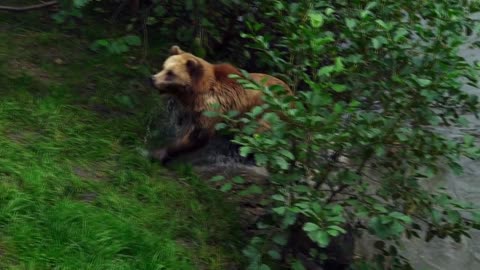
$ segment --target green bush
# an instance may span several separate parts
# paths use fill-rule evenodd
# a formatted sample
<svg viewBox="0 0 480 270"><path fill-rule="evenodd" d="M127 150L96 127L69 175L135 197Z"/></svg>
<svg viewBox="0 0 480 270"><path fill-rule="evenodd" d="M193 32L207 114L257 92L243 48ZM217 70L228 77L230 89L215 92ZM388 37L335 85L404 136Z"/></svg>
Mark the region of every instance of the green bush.
<svg viewBox="0 0 480 270"><path fill-rule="evenodd" d="M371 262L355 261L354 269L412 269L407 260L397 251L402 237L413 238L451 237L458 242L472 228L480 228L479 217L475 207L454 199L444 190L427 189L428 182L447 164L455 173L461 173L460 157L476 158L480 155L471 135L466 134L462 140L453 139L440 132L441 127L461 128L469 125L465 115L478 113L477 97L461 91L463 84L478 86L478 68L458 55L458 50L472 33L478 33L479 24L469 16L479 8L470 1L398 1L263 1L257 6L261 19L247 21L248 30L241 35L249 40L246 46L253 48L259 62L285 74L296 91L295 97L280 95L282 89L256 86L266 94L266 105L254 109L245 117L238 119L231 114L224 117L227 122L244 122L244 128L233 130L242 155L253 154L258 165L266 166L272 174L269 187L264 193L273 195L263 204L271 210L272 216L258 223L259 233L244 252L250 260L250 269L269 269L277 265L276 260L294 269L303 269L290 245L299 234L294 232L298 225L318 247L310 255L317 260L325 259L321 248L329 245L331 241L351 228L356 232L374 236L377 255ZM268 110L262 117L273 125L267 133L255 134L258 116ZM282 112L282 118L273 112Z"/></svg>
<svg viewBox="0 0 480 270"><path fill-rule="evenodd" d="M58 23L60 24L67 23L71 22L70 19L75 18L82 18L83 16L82 9L86 7L91 1L92 0L60 0L59 3L61 8L59 12L53 15L53 19Z"/></svg>

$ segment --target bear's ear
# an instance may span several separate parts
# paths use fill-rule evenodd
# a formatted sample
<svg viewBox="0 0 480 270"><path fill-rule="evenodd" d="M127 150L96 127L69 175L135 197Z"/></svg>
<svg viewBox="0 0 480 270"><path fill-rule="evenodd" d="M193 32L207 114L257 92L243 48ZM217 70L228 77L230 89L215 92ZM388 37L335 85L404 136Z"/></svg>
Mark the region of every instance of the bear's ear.
<svg viewBox="0 0 480 270"><path fill-rule="evenodd" d="M175 45L171 47L170 50L170 54L173 55L177 55L185 53L179 46Z"/></svg>
<svg viewBox="0 0 480 270"><path fill-rule="evenodd" d="M188 71L192 77L193 77L201 75L202 71L202 67L198 61L194 59L189 59L188 61L187 59L186 66Z"/></svg>

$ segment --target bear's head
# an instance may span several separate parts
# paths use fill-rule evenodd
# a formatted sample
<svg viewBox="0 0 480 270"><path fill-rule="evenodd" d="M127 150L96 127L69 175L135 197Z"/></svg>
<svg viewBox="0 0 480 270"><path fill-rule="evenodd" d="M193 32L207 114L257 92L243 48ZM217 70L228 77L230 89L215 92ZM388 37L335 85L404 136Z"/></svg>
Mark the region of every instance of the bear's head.
<svg viewBox="0 0 480 270"><path fill-rule="evenodd" d="M151 79L153 86L162 94L181 95L188 94L203 88L206 74L210 73L209 69L211 69L210 64L204 60L182 50L177 45L171 47L170 51L170 55L165 61L163 65L163 69L158 73L152 76Z"/></svg>

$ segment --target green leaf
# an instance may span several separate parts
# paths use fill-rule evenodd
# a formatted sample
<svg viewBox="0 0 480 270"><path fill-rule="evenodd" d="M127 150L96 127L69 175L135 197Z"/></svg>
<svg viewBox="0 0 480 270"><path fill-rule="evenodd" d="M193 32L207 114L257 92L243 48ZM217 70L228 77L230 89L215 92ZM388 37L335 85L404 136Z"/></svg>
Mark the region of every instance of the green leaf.
<svg viewBox="0 0 480 270"><path fill-rule="evenodd" d="M268 265L264 264L262 264L259 268L259 270L271 270L271 269Z"/></svg>
<svg viewBox="0 0 480 270"><path fill-rule="evenodd" d="M236 176L232 178L232 181L237 184L244 184L245 182L244 178L240 176Z"/></svg>
<svg viewBox="0 0 480 270"><path fill-rule="evenodd" d="M328 229L334 230L338 231L342 233L346 233L346 230L336 225L331 225L327 227L329 228Z"/></svg>
<svg viewBox="0 0 480 270"><path fill-rule="evenodd" d="M287 234L283 233L279 233L275 234L273 238L272 237L273 242L281 246L285 246L287 244L287 240L288 240Z"/></svg>
<svg viewBox="0 0 480 270"><path fill-rule="evenodd" d="M216 182L220 181L225 180L225 177L220 175L216 175L218 176L214 176L208 180L212 182Z"/></svg>
<svg viewBox="0 0 480 270"><path fill-rule="evenodd" d="M379 49L382 45L382 44L381 40L377 38L373 38L372 40L372 44L374 48L375 49Z"/></svg>
<svg viewBox="0 0 480 270"><path fill-rule="evenodd" d="M228 78L237 79L242 79L242 77L236 74L228 74L227 76Z"/></svg>
<svg viewBox="0 0 480 270"><path fill-rule="evenodd" d="M263 112L263 108L261 106L257 106L253 108L251 114L252 112L252 116L254 117L262 113Z"/></svg>
<svg viewBox="0 0 480 270"><path fill-rule="evenodd" d="M374 21L376 22L376 23L386 30L390 29L389 28L387 24L383 21L379 19L378 19Z"/></svg>
<svg viewBox="0 0 480 270"><path fill-rule="evenodd" d="M283 221L282 219L282 224L285 228L286 227L293 225L296 222L297 218L297 214L292 211L287 211L284 216Z"/></svg>
<svg viewBox="0 0 480 270"><path fill-rule="evenodd" d="M399 139L399 140L403 142L408 141L408 137L404 134L402 133L398 133L394 135Z"/></svg>
<svg viewBox="0 0 480 270"><path fill-rule="evenodd" d="M219 113L218 112L210 111L204 111L203 114L205 116L210 117L210 118L219 116Z"/></svg>
<svg viewBox="0 0 480 270"><path fill-rule="evenodd" d="M378 2L374 1L370 2L369 2L365 8L365 10L370 10L377 6L378 4Z"/></svg>
<svg viewBox="0 0 480 270"><path fill-rule="evenodd" d="M332 65L328 66L325 66L321 68L320 69L317 73L318 76L328 76L326 77L330 76L330 75L334 70L334 66L330 66Z"/></svg>
<svg viewBox="0 0 480 270"><path fill-rule="evenodd" d="M141 40L138 36L134 35L128 35L123 38L123 39L128 45L133 46L140 46L141 44Z"/></svg>
<svg viewBox="0 0 480 270"><path fill-rule="evenodd" d="M431 177L435 176L436 172L436 168L432 167L426 167L424 171L423 170L422 175L426 176L428 178L433 178Z"/></svg>
<svg viewBox="0 0 480 270"><path fill-rule="evenodd" d="M397 219L405 222L406 223L410 224L412 221L412 219L408 216L402 213L398 212L392 212L388 215L390 216Z"/></svg>
<svg viewBox="0 0 480 270"><path fill-rule="evenodd" d="M284 149L280 149L279 152L282 155L291 160L294 160L295 158L293 154L288 150Z"/></svg>
<svg viewBox="0 0 480 270"><path fill-rule="evenodd" d="M283 195L279 194L274 194L273 196L272 194L272 199L278 201L284 202L285 201L285 197Z"/></svg>
<svg viewBox="0 0 480 270"><path fill-rule="evenodd" d="M463 168L459 163L455 162L451 161L453 162L449 162L449 164L448 164L450 168L453 172L455 175L459 175L463 174Z"/></svg>
<svg viewBox="0 0 480 270"><path fill-rule="evenodd" d="M308 234L311 239L319 244L320 247L327 247L330 241L330 237L326 231L322 231L318 230L320 231L311 232Z"/></svg>
<svg viewBox="0 0 480 270"><path fill-rule="evenodd" d="M468 146L472 146L474 143L475 138L471 135L468 134L464 136L464 144L466 144Z"/></svg>
<svg viewBox="0 0 480 270"><path fill-rule="evenodd" d="M275 156L274 159L276 163L281 169L286 170L289 168L289 165L288 162L285 160L286 159L280 156Z"/></svg>
<svg viewBox="0 0 480 270"><path fill-rule="evenodd" d="M232 183L227 183L223 185L220 189L222 192L226 192L230 191L233 187Z"/></svg>
<svg viewBox="0 0 480 270"><path fill-rule="evenodd" d="M263 115L262 119L268 122L269 123L277 123L279 120L279 118L277 114L273 112L268 112Z"/></svg>
<svg viewBox="0 0 480 270"><path fill-rule="evenodd" d="M271 250L267 253L272 259L276 260L280 260L281 258L281 256L279 252L275 250Z"/></svg>
<svg viewBox="0 0 480 270"><path fill-rule="evenodd" d="M218 123L215 125L215 129L217 130L221 130L226 128L228 126L224 123Z"/></svg>
<svg viewBox="0 0 480 270"><path fill-rule="evenodd" d="M267 155L266 155L262 153L255 153L254 157L255 157L256 164L260 166L263 166L267 164L268 159Z"/></svg>
<svg viewBox="0 0 480 270"><path fill-rule="evenodd" d="M405 37L408 33L408 31L404 28L400 28L396 30L394 36L394 41L397 42L401 39Z"/></svg>
<svg viewBox="0 0 480 270"><path fill-rule="evenodd" d="M373 13L371 11L367 10L364 10L360 12L360 18L362 19L366 19L368 16L372 16L373 18Z"/></svg>
<svg viewBox="0 0 480 270"><path fill-rule="evenodd" d="M342 84L334 84L333 83L332 88L334 91L339 93L344 92L347 88L347 86Z"/></svg>
<svg viewBox="0 0 480 270"><path fill-rule="evenodd" d="M285 215L286 211L286 207L278 207L271 209L276 213L282 216Z"/></svg>
<svg viewBox="0 0 480 270"><path fill-rule="evenodd" d="M336 230L333 230L327 229L328 236L329 235L333 237L337 237L336 236L340 235L340 232Z"/></svg>
<svg viewBox="0 0 480 270"><path fill-rule="evenodd" d="M336 204L332 206L329 206L330 209L332 213L339 215L339 214L343 213L343 207L340 205Z"/></svg>
<svg viewBox="0 0 480 270"><path fill-rule="evenodd" d="M449 223L454 224L460 222L461 218L461 217L458 211L448 210L450 211L447 211L446 219Z"/></svg>
<svg viewBox="0 0 480 270"><path fill-rule="evenodd" d="M415 81L422 87L425 87L430 85L432 82L432 81L428 79L416 78L415 77Z"/></svg>
<svg viewBox="0 0 480 270"><path fill-rule="evenodd" d="M332 15L335 11L335 10L329 7L325 9L325 14L328 16Z"/></svg>
<svg viewBox="0 0 480 270"><path fill-rule="evenodd" d="M296 260L291 264L291 266L292 270L306 270L306 269L301 262L302 261Z"/></svg>
<svg viewBox="0 0 480 270"><path fill-rule="evenodd" d="M89 4L87 3L91 1L89 0L74 0L73 3L74 7L78 8L82 8L83 7L87 5L85 4Z"/></svg>
<svg viewBox="0 0 480 270"><path fill-rule="evenodd" d="M280 10L284 10L285 8L284 2L283 4L281 1L275 1L274 5L275 9Z"/></svg>
<svg viewBox="0 0 480 270"><path fill-rule="evenodd" d="M383 205L379 204L375 204L373 207L373 208L382 213L387 213L388 211Z"/></svg>
<svg viewBox="0 0 480 270"><path fill-rule="evenodd" d="M233 110L231 112L230 110L227 114L227 115L229 118L233 118L239 115L240 114L239 111Z"/></svg>
<svg viewBox="0 0 480 270"><path fill-rule="evenodd" d="M213 102L215 103L210 104L212 111L218 112L218 111L221 107L219 103L217 102Z"/></svg>
<svg viewBox="0 0 480 270"><path fill-rule="evenodd" d="M246 157L248 154L252 153L252 149L250 147L246 146L242 146L240 149L240 154L242 157Z"/></svg>
<svg viewBox="0 0 480 270"><path fill-rule="evenodd" d="M343 112L344 110L343 106L341 105L343 104L337 103L334 106L334 112L337 114L339 114Z"/></svg>
<svg viewBox="0 0 480 270"><path fill-rule="evenodd" d="M382 145L376 145L375 148L375 152L376 156L381 157L383 157L384 156L386 152L384 146Z"/></svg>
<svg viewBox="0 0 480 270"><path fill-rule="evenodd" d="M347 28L351 31L353 31L357 24L357 21L355 19L347 18L345 20Z"/></svg>
<svg viewBox="0 0 480 270"><path fill-rule="evenodd" d="M106 47L110 45L110 42L109 41L104 39L99 39L101 40L98 40L94 43L97 45Z"/></svg>
<svg viewBox="0 0 480 270"><path fill-rule="evenodd" d="M404 232L405 228L402 224L396 221L395 222L394 221L390 227L390 234L393 236L398 236L402 234Z"/></svg>
<svg viewBox="0 0 480 270"><path fill-rule="evenodd" d="M257 185L252 185L250 186L244 190L239 192L239 195L244 196L246 196L258 194L262 194L263 192L262 188Z"/></svg>
<svg viewBox="0 0 480 270"><path fill-rule="evenodd" d="M310 232L320 230L320 227L317 225L313 223L309 222L308 222L303 226L303 230L307 232Z"/></svg>
<svg viewBox="0 0 480 270"><path fill-rule="evenodd" d="M463 127L467 127L469 126L469 122L467 118L463 116L461 116L457 119L457 123L461 126Z"/></svg>
<svg viewBox="0 0 480 270"><path fill-rule="evenodd" d="M344 70L345 68L344 64L343 63L343 58L341 57L336 57L335 60L335 65L334 63L335 70L336 72L340 72Z"/></svg>
<svg viewBox="0 0 480 270"><path fill-rule="evenodd" d="M324 23L324 19L322 14L317 12L310 12L308 15L310 19L310 24L311 22L312 27L316 28L320 28L323 24Z"/></svg>

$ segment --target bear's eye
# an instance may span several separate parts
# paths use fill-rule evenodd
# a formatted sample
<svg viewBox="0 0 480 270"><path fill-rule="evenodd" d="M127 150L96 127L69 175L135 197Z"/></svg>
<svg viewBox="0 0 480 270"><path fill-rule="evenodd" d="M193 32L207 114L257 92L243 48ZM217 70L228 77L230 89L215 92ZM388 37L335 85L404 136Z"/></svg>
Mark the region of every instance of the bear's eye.
<svg viewBox="0 0 480 270"><path fill-rule="evenodd" d="M173 72L170 70L169 69L166 73L165 78L166 81L172 81L174 78L175 77Z"/></svg>

